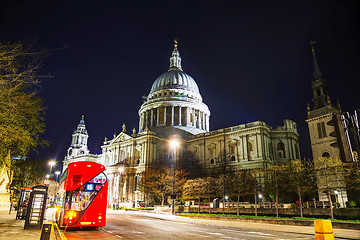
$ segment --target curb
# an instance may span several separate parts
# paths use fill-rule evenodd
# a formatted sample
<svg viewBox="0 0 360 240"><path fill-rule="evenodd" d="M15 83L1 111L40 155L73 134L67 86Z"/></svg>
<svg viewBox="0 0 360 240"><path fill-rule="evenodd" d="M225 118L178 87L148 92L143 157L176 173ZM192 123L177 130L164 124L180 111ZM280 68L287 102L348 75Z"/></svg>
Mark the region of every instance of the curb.
<svg viewBox="0 0 360 240"><path fill-rule="evenodd" d="M188 215L184 214L178 214L175 216L194 218L204 219L215 220L234 221L245 222L266 223L273 224L285 225L300 226L314 226L314 220L306 220L284 219L275 219L257 218L235 217L213 216ZM346 222L333 222L332 220L332 224L333 228L340 229L345 229L360 230L360 223Z"/></svg>
<svg viewBox="0 0 360 240"><path fill-rule="evenodd" d="M56 222L53 222L54 230L54 235L55 233L56 240L67 240L66 236L62 233L61 232Z"/></svg>

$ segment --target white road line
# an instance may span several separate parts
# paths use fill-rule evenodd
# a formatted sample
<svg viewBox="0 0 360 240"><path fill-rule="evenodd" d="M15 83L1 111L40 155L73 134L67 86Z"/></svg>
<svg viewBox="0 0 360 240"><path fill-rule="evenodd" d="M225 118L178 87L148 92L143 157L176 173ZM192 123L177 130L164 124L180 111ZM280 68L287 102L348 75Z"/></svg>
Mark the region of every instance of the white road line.
<svg viewBox="0 0 360 240"><path fill-rule="evenodd" d="M189 231L199 232L204 234L217 235L223 235L225 234L214 232L209 232L202 230L189 229L191 230Z"/></svg>
<svg viewBox="0 0 360 240"><path fill-rule="evenodd" d="M108 233L112 233L113 232L105 229L103 229L101 230Z"/></svg>
<svg viewBox="0 0 360 240"><path fill-rule="evenodd" d="M267 236L271 236L271 234L264 233L260 232L249 232L247 233L253 234L257 234Z"/></svg>
<svg viewBox="0 0 360 240"><path fill-rule="evenodd" d="M116 235L116 237L121 238L123 238L119 235Z"/></svg>
<svg viewBox="0 0 360 240"><path fill-rule="evenodd" d="M199 236L207 238L209 238L211 237L199 234L192 233L188 233L186 234L192 235Z"/></svg>

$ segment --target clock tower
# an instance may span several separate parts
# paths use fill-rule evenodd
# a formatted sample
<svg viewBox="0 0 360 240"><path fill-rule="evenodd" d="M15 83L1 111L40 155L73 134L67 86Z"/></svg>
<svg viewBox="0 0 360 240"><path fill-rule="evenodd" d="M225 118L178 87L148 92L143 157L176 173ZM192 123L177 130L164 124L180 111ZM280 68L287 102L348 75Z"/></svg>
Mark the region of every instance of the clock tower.
<svg viewBox="0 0 360 240"><path fill-rule="evenodd" d="M76 157L80 157L78 156L89 154L89 150L87 144L88 138L88 134L85 125L84 121L84 117L83 115L80 121L80 122L72 135L72 140L71 145L67 151L67 159L75 158Z"/></svg>

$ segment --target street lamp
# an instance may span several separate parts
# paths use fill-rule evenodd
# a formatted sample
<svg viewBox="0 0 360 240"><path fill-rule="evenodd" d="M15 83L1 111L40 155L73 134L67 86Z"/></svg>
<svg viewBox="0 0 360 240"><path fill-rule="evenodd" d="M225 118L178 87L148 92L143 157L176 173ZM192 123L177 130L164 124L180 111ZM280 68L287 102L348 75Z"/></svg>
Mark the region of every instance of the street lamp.
<svg viewBox="0 0 360 240"><path fill-rule="evenodd" d="M175 194L175 174L176 154L176 150L180 145L179 141L177 139L173 139L171 140L170 141L170 146L173 150L173 162L174 160L173 167L173 182L171 198L172 198L172 213L174 216L175 212L175 205L174 207L176 195Z"/></svg>
<svg viewBox="0 0 360 240"><path fill-rule="evenodd" d="M117 207L119 208L120 199L121 187L121 176L124 170L124 167L120 167L118 168L119 174L119 182L118 197L118 202L117 206L118 205Z"/></svg>
<svg viewBox="0 0 360 240"><path fill-rule="evenodd" d="M56 171L55 173L56 177L58 180L59 182L59 178L58 177L60 173L60 171Z"/></svg>
<svg viewBox="0 0 360 240"><path fill-rule="evenodd" d="M56 161L52 160L47 163L50 165L50 173L49 173L51 177L51 175L52 169L55 164L56 166Z"/></svg>

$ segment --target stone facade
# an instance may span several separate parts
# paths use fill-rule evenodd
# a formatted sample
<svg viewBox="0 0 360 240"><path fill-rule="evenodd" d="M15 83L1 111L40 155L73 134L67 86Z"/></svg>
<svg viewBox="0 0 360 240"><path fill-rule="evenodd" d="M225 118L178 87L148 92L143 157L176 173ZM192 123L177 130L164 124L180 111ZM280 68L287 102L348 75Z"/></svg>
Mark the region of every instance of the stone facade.
<svg viewBox="0 0 360 240"><path fill-rule="evenodd" d="M339 102L336 107L332 105L328 92L326 80L322 76L322 74L318 66L314 48L312 48L312 52L314 65L314 69L312 85L313 93L313 109L308 104L307 111L308 117L306 121L308 124L310 136L313 159L315 162L320 158L332 158L346 162L350 162L351 159L345 137L344 129L341 120L341 108ZM333 193L335 200L341 204L341 207L344 207L347 200L347 194L344 188L344 183L341 181L342 177L338 174L334 174L331 181L333 186L336 186L338 194ZM321 179L318 179L319 197L319 201L328 201L328 196L323 191L324 186L320 185Z"/></svg>
<svg viewBox="0 0 360 240"><path fill-rule="evenodd" d="M139 202L144 201L144 196L139 187L140 176L146 171L146 166L161 159L170 161L171 150L168 142L175 137L180 141L180 146L177 152L179 156L186 152L190 152L198 161L201 166L208 170L217 167L221 158L225 157L229 160L231 168L240 169L265 168L271 163L283 163L300 158L297 129L296 123L290 120L284 120L284 125L273 129L263 122L259 121L217 130L210 132L210 112L208 106L204 103L197 85L194 79L182 70L180 55L176 44L170 60L170 66L168 71L155 80L149 93L139 111L139 133L134 128L131 134L126 132L126 125L122 126L122 132L109 141L106 137L102 147L102 154L92 158L87 157L85 153L74 158L65 158L66 163L80 159L91 159L105 165L109 183L109 189L108 200L110 205L132 206Z"/></svg>

